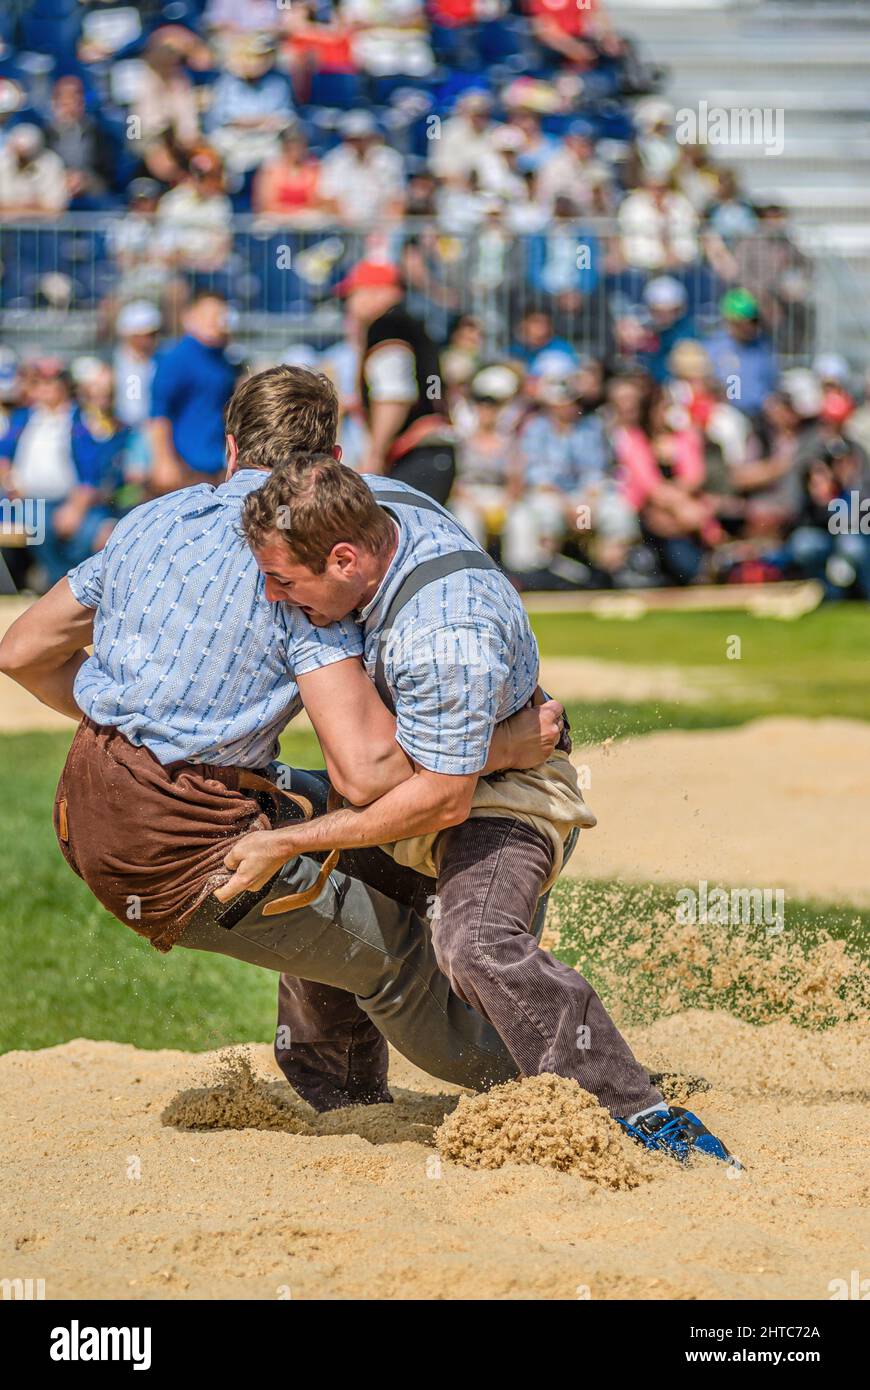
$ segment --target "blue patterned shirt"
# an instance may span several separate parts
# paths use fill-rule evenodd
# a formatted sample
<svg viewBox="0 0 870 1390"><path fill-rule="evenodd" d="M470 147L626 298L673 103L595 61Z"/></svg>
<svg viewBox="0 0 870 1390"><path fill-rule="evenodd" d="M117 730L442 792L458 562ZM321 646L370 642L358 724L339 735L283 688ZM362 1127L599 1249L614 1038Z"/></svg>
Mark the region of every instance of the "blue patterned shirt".
<svg viewBox="0 0 870 1390"><path fill-rule="evenodd" d="M265 471L242 470L217 488L199 484L137 507L117 525L104 549L68 575L73 596L84 606L94 608L94 652L77 674L74 691L78 706L97 724L118 727L134 745L145 745L163 765L179 760L254 768L266 766L277 753L279 732L302 708L294 677L362 652L361 632L352 621L315 630L300 610L266 600L262 576L239 527L245 496L269 477Z"/></svg>
<svg viewBox="0 0 870 1390"><path fill-rule="evenodd" d="M385 645L384 674L396 706L397 740L409 756L429 771L457 775L477 773L485 766L495 724L520 710L532 697L538 680L539 650L522 602L505 575L496 569L461 571L425 586L399 613ZM451 515L414 507L415 490L388 477L366 476L365 480L375 494L386 489L408 492L408 504L388 504L399 530L398 549L374 599L357 615L363 625L366 669L373 676L383 615L400 585L420 563L459 550L480 548Z"/></svg>

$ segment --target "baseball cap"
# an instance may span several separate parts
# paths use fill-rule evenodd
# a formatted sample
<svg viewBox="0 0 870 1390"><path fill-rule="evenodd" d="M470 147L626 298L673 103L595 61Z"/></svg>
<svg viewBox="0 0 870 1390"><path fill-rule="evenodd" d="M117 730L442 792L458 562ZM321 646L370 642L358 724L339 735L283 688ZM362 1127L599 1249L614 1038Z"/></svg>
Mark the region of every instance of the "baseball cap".
<svg viewBox="0 0 870 1390"><path fill-rule="evenodd" d="M686 304L688 296L684 285L674 277L664 275L656 277L649 281L644 290L643 297L648 307L662 309L674 309Z"/></svg>
<svg viewBox="0 0 870 1390"><path fill-rule="evenodd" d="M840 386L847 387L850 380L850 368L844 357L837 353L829 352L818 354L813 361L812 368L821 381L835 383Z"/></svg>
<svg viewBox="0 0 870 1390"><path fill-rule="evenodd" d="M161 325L161 315L159 310L152 302L145 300L128 302L119 311L116 322L117 336L124 337L136 334L145 334L157 332Z"/></svg>
<svg viewBox="0 0 870 1390"><path fill-rule="evenodd" d="M348 112L341 121L339 126L340 134L346 139L363 138L379 133L377 123L370 113L365 110L359 109Z"/></svg>
<svg viewBox="0 0 870 1390"><path fill-rule="evenodd" d="M357 263L343 279L334 287L337 295L346 296L359 289L395 287L400 286L401 280L398 268L392 263L370 260L364 260Z"/></svg>
<svg viewBox="0 0 870 1390"><path fill-rule="evenodd" d="M474 399L502 402L509 400L517 393L520 383L516 373L512 368L498 363L478 370L471 382L471 393Z"/></svg>
<svg viewBox="0 0 870 1390"><path fill-rule="evenodd" d="M759 315L759 308L757 300L748 290L741 288L734 288L725 293L720 303L720 312L725 319L748 320L756 319Z"/></svg>

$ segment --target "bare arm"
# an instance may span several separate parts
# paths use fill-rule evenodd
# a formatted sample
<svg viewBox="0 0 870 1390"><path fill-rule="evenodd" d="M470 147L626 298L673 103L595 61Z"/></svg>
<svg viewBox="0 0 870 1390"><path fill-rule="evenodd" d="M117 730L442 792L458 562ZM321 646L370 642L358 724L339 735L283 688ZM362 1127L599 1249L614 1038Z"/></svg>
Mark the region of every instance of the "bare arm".
<svg viewBox="0 0 870 1390"><path fill-rule="evenodd" d="M226 901L242 891L262 887L283 863L296 855L340 848L355 848L386 844L415 835L437 832L467 820L480 774L453 775L431 772L415 763L408 778L367 807L342 809L303 824L272 831L250 833L239 840L224 859L225 866L235 872L229 882L214 893L219 900ZM538 763L545 760L557 742L562 708L556 701L548 701L534 709L521 711L511 722L523 729L537 726ZM503 744L507 758L514 753L517 742ZM536 740L531 736L523 746L532 748ZM530 760L524 766L536 765Z"/></svg>
<svg viewBox="0 0 870 1390"><path fill-rule="evenodd" d="M14 622L0 642L0 670L49 707L78 721L82 714L73 697L73 685L77 672L88 656L84 648L92 642L94 610L83 606L74 597L65 577Z"/></svg>
<svg viewBox="0 0 870 1390"><path fill-rule="evenodd" d="M354 806L365 806L381 797L413 776L413 764L396 740L396 720L383 703L358 658L348 658L297 678L300 694L319 740L332 785ZM559 735L558 722L564 710L556 701L549 701L532 709L524 710L495 727L484 774L536 766L550 755Z"/></svg>
<svg viewBox="0 0 870 1390"><path fill-rule="evenodd" d="M359 658L347 658L297 678L300 694L321 746L331 783L342 796L355 805L364 805L377 799L412 775L412 764L396 741L396 720L381 701Z"/></svg>
<svg viewBox="0 0 870 1390"><path fill-rule="evenodd" d="M167 493L173 491L183 485L185 470L182 462L175 451L170 420L161 417L151 419L148 423L148 433L153 453L151 480L154 491L158 493Z"/></svg>

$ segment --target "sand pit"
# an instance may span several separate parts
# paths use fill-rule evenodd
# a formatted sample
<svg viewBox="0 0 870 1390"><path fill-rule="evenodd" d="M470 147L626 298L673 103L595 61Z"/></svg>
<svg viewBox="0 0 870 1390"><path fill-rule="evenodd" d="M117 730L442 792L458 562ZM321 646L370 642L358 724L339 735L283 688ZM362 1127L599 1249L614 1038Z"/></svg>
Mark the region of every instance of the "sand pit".
<svg viewBox="0 0 870 1390"><path fill-rule="evenodd" d="M588 801L598 818L597 828L585 834L566 872L571 876L696 885L702 877L714 884L780 887L789 895L870 906L870 858L866 846L866 830L870 820L870 724L852 720L780 718L763 719L734 729L664 732L587 748L577 747L574 761L589 768Z"/></svg>
<svg viewBox="0 0 870 1390"><path fill-rule="evenodd" d="M713 1088L694 1103L748 1167L742 1174L698 1159L687 1171L665 1158L626 1155L646 1170L638 1186L609 1186L587 1145L587 1173L516 1163L496 1169L462 1167L433 1148L434 1130L456 1106L456 1094L395 1057L390 1076L397 1103L317 1117L279 1080L267 1048L250 1048L254 1069L241 1110L250 1128L222 1128L239 1120L238 1090L218 1055L146 1052L118 1044L78 1041L36 1053L11 1053L1 1058L6 1194L0 1269L3 1277L45 1278L47 1298L532 1298L829 1298L828 1282L867 1265L867 1148L860 1136L870 1062L870 1027L858 1022L810 1034L782 1021L761 1028L695 1010L630 1033L635 1048L648 1062L704 1072Z"/></svg>

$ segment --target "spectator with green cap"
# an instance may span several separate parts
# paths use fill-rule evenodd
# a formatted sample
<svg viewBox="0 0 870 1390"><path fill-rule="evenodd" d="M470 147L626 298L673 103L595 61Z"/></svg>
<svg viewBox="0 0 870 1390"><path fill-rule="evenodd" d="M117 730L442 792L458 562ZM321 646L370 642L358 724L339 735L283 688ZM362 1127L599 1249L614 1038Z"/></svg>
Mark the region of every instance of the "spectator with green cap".
<svg viewBox="0 0 870 1390"><path fill-rule="evenodd" d="M706 344L715 375L722 385L727 399L747 416L757 417L766 399L774 389L779 375L776 355L762 324L758 302L750 292L743 288L732 288L723 297L719 306L723 324Z"/></svg>

